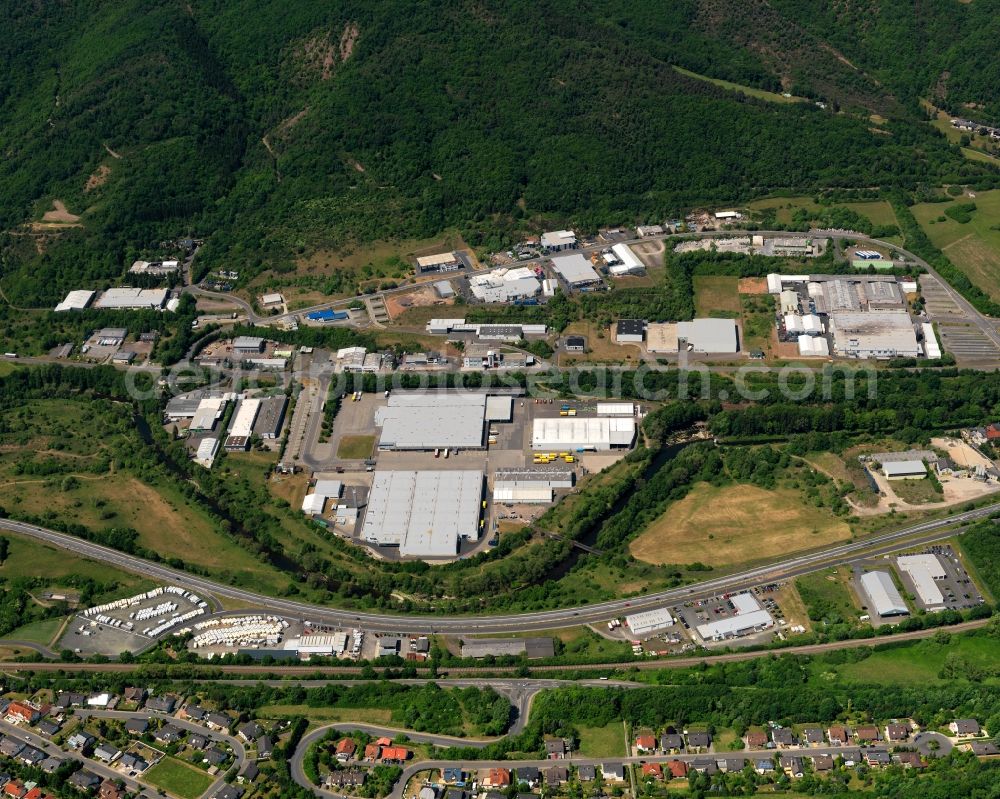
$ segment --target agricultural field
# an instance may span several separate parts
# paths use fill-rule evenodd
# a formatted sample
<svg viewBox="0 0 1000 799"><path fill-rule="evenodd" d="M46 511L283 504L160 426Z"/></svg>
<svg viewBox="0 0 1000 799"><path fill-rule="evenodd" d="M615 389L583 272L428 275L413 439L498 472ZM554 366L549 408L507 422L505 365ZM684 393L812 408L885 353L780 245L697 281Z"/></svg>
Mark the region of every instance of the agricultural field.
<svg viewBox="0 0 1000 799"><path fill-rule="evenodd" d="M942 203L923 203L914 205L911 209L915 217L935 245L981 289L995 299L1000 299L1000 189L976 193L974 197L964 196ZM948 216L948 211L963 203L975 203L976 209L971 212L969 221L964 223Z"/></svg>
<svg viewBox="0 0 1000 799"><path fill-rule="evenodd" d="M897 219L890 203L884 200L879 200L875 201L871 201L847 203L842 203L843 207L850 209L870 219L873 224L877 226L888 225L897 225Z"/></svg>
<svg viewBox="0 0 1000 799"><path fill-rule="evenodd" d="M733 276L712 276L696 275L693 279L696 315L700 317L721 317L734 318L739 316L741 311L740 296L738 292L739 277Z"/></svg>
<svg viewBox="0 0 1000 799"><path fill-rule="evenodd" d="M654 564L699 562L716 567L733 566L836 543L850 538L851 532L846 523L832 516L828 510L807 505L798 490L790 488L767 490L748 484L718 486L702 483L694 487L686 497L671 505L666 513L630 543L631 554L639 560Z"/></svg>
<svg viewBox="0 0 1000 799"><path fill-rule="evenodd" d="M214 778L199 769L170 757L164 757L161 761L147 771L144 776L145 781L180 799L198 799L214 783Z"/></svg>

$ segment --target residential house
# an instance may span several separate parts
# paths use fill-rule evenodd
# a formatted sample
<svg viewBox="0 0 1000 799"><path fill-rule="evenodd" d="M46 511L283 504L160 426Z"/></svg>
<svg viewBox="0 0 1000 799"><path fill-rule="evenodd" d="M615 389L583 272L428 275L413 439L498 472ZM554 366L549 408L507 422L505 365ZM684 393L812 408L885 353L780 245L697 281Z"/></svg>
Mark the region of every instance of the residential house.
<svg viewBox="0 0 1000 799"><path fill-rule="evenodd" d="M821 773L829 771L834 767L834 761L831 755L825 754L812 756L813 769L818 773Z"/></svg>
<svg viewBox="0 0 1000 799"><path fill-rule="evenodd" d="M577 767L577 776L580 782L593 782L596 778L596 768L592 765L581 765Z"/></svg>
<svg viewBox="0 0 1000 799"><path fill-rule="evenodd" d="M638 735L635 740L635 748L638 754L647 754L655 752L656 748L656 739L654 735L650 733Z"/></svg>
<svg viewBox="0 0 1000 799"><path fill-rule="evenodd" d="M454 787L450 787L446 789L442 798L440 799L471 799L471 794L467 791L456 786ZM506 799L505 794L500 795Z"/></svg>
<svg viewBox="0 0 1000 799"><path fill-rule="evenodd" d="M177 742L183 737L185 731L174 725L166 724L154 733L153 737L159 743L167 745Z"/></svg>
<svg viewBox="0 0 1000 799"><path fill-rule="evenodd" d="M802 732L802 737L805 743L812 746L825 744L824 734L822 729L818 727L805 727Z"/></svg>
<svg viewBox="0 0 1000 799"><path fill-rule="evenodd" d="M204 751L203 756L203 760L214 766L220 766L229 760L229 755L223 750L215 746L213 746Z"/></svg>
<svg viewBox="0 0 1000 799"><path fill-rule="evenodd" d="M99 799L125 799L126 794L121 787L109 779L105 779L100 785L97 795Z"/></svg>
<svg viewBox="0 0 1000 799"><path fill-rule="evenodd" d="M465 774L462 768L458 767L446 767L442 769L442 781L449 784L461 785L465 785Z"/></svg>
<svg viewBox="0 0 1000 799"><path fill-rule="evenodd" d="M1000 754L1000 748L991 742L979 741L969 743L969 748L972 753L977 756L994 756Z"/></svg>
<svg viewBox="0 0 1000 799"><path fill-rule="evenodd" d="M644 779L648 779L663 780L663 771L662 766L658 763L644 763L641 768L641 774Z"/></svg>
<svg viewBox="0 0 1000 799"><path fill-rule="evenodd" d="M177 698L169 693L161 696L148 697L145 705L146 709L169 714L173 712L177 703Z"/></svg>
<svg viewBox="0 0 1000 799"><path fill-rule="evenodd" d="M909 724L899 723L888 723L885 728L886 740L894 743L908 740L911 730Z"/></svg>
<svg viewBox="0 0 1000 799"><path fill-rule="evenodd" d="M91 745L95 739L93 736L88 733L81 731L76 732L67 739L67 744L71 749L80 750L85 749Z"/></svg>
<svg viewBox="0 0 1000 799"><path fill-rule="evenodd" d="M123 690L123 697L126 702L134 702L140 705L144 702L148 694L148 693L144 688L128 687Z"/></svg>
<svg viewBox="0 0 1000 799"><path fill-rule="evenodd" d="M752 749L761 749L766 747L768 743L768 737L766 733L762 731L747 731L743 737L743 740L747 748Z"/></svg>
<svg viewBox="0 0 1000 799"><path fill-rule="evenodd" d="M130 753L125 753L118 762L120 767L126 770L136 772L143 772L149 767L149 763L141 757Z"/></svg>
<svg viewBox="0 0 1000 799"><path fill-rule="evenodd" d="M602 775L603 779L607 781L624 781L625 777L625 773L624 766L620 763L604 763L601 765Z"/></svg>
<svg viewBox="0 0 1000 799"><path fill-rule="evenodd" d="M961 736L977 736L981 734L981 727L977 720L971 719L956 719L949 724L949 729L954 735Z"/></svg>
<svg viewBox="0 0 1000 799"><path fill-rule="evenodd" d="M46 774L52 774L60 768L64 762L62 758L55 756L49 756L39 764L39 768Z"/></svg>
<svg viewBox="0 0 1000 799"><path fill-rule="evenodd" d="M550 787L558 787L565 783L568 779L568 770L565 766L559 765L555 765L547 768L543 772L545 784Z"/></svg>
<svg viewBox="0 0 1000 799"><path fill-rule="evenodd" d="M789 748L795 745L796 739L791 729L784 727L779 727L771 729L771 739L776 748Z"/></svg>
<svg viewBox="0 0 1000 799"><path fill-rule="evenodd" d="M560 737L555 739L548 739L544 741L545 746L546 756L549 759L563 759L566 755L567 748L565 740Z"/></svg>
<svg viewBox="0 0 1000 799"><path fill-rule="evenodd" d="M719 762L722 767L722 769L728 773L737 773L742 771L746 767L747 759L740 757L728 757Z"/></svg>
<svg viewBox="0 0 1000 799"><path fill-rule="evenodd" d="M257 755L258 759L268 759L272 756L273 750L273 742L270 736L266 735L261 735L256 741Z"/></svg>
<svg viewBox="0 0 1000 799"><path fill-rule="evenodd" d="M663 733L660 737L660 747L664 754L682 751L684 747L683 737L680 734L673 732L671 733Z"/></svg>
<svg viewBox="0 0 1000 799"><path fill-rule="evenodd" d="M211 799L239 799L243 796L244 790L241 786L227 784L222 786L212 795Z"/></svg>
<svg viewBox="0 0 1000 799"><path fill-rule="evenodd" d="M383 764L403 764L410 756L410 751L404 747L394 746L382 747L381 758Z"/></svg>
<svg viewBox="0 0 1000 799"><path fill-rule="evenodd" d="M330 773L326 779L326 786L329 788L339 788L360 787L364 785L367 775L366 771L353 769L351 770L337 770Z"/></svg>
<svg viewBox="0 0 1000 799"><path fill-rule="evenodd" d="M24 799L56 799L51 794L45 793L39 786L35 786L26 793Z"/></svg>
<svg viewBox="0 0 1000 799"><path fill-rule="evenodd" d="M28 789L18 780L10 780L5 783L3 787L3 793L5 797L11 797L11 799L24 799Z"/></svg>
<svg viewBox="0 0 1000 799"><path fill-rule="evenodd" d="M229 715L215 712L208 712L204 717L204 723L211 729L219 731L228 730L232 723L232 719Z"/></svg>
<svg viewBox="0 0 1000 799"><path fill-rule="evenodd" d="M782 755L780 759L780 763L783 770L789 777L798 778L804 776L804 766L802 757Z"/></svg>
<svg viewBox="0 0 1000 799"><path fill-rule="evenodd" d="M881 736L878 728L873 725L863 725L855 729L855 737L860 744L876 742L881 741Z"/></svg>
<svg viewBox="0 0 1000 799"><path fill-rule="evenodd" d="M692 750L696 751L709 749L711 745L712 739L710 733L706 732L689 732L686 736L686 744L689 751Z"/></svg>
<svg viewBox="0 0 1000 799"><path fill-rule="evenodd" d="M250 721L238 727L237 732L238 737L248 744L261 736L264 732L263 728L255 721Z"/></svg>
<svg viewBox="0 0 1000 799"><path fill-rule="evenodd" d="M910 751L897 753L895 756L896 761L905 768L915 768L920 769L926 767L919 753Z"/></svg>
<svg viewBox="0 0 1000 799"><path fill-rule="evenodd" d="M66 709L77 706L82 706L86 700L85 694L74 692L60 692L56 699L56 706L62 709Z"/></svg>
<svg viewBox="0 0 1000 799"><path fill-rule="evenodd" d="M68 777L67 783L78 790L88 793L96 789L101 781L96 775L84 769L75 772Z"/></svg>
<svg viewBox="0 0 1000 799"><path fill-rule="evenodd" d="M519 767L515 769L515 779L518 784L527 784L529 788L533 788L540 783L540 773L538 767Z"/></svg>
<svg viewBox="0 0 1000 799"><path fill-rule="evenodd" d="M33 724L37 722L41 716L39 708L26 702L17 701L13 701L8 705L5 716L11 723L18 723Z"/></svg>
<svg viewBox="0 0 1000 799"><path fill-rule="evenodd" d="M772 774L775 770L774 764L771 759L759 758L754 761L754 767L756 772L760 775Z"/></svg>
<svg viewBox="0 0 1000 799"><path fill-rule="evenodd" d="M376 744L368 744L365 748L363 758L364 762L377 762L381 756L382 748Z"/></svg>
<svg viewBox="0 0 1000 799"><path fill-rule="evenodd" d="M12 737L5 737L0 743L0 754L12 758L16 757L26 746L19 740Z"/></svg>
<svg viewBox="0 0 1000 799"><path fill-rule="evenodd" d="M93 754L95 758L99 759L107 763L115 762L121 755L121 751L108 742L103 742L95 747Z"/></svg>
<svg viewBox="0 0 1000 799"><path fill-rule="evenodd" d="M149 722L147 718L143 717L135 717L127 720L124 726L125 730L129 735L140 736L146 733L149 727Z"/></svg>
<svg viewBox="0 0 1000 799"><path fill-rule="evenodd" d="M207 736L197 733L192 733L187 737L187 742L190 747L197 750L203 750L207 747L209 740Z"/></svg>
<svg viewBox="0 0 1000 799"><path fill-rule="evenodd" d="M865 753L865 761L870 767L883 766L888 766L891 762L890 752L882 750L868 749Z"/></svg>
<svg viewBox="0 0 1000 799"><path fill-rule="evenodd" d="M498 791L492 790L479 795L485 799L507 799L506 793Z"/></svg>
<svg viewBox="0 0 1000 799"><path fill-rule="evenodd" d="M208 711L196 704L191 704L189 703L182 708L180 712L181 717L194 721L202 721L206 716Z"/></svg>
<svg viewBox="0 0 1000 799"><path fill-rule="evenodd" d="M48 737L52 737L53 735L57 734L61 727L61 725L58 721L51 719L43 719L38 722L37 727L40 733Z"/></svg>
<svg viewBox="0 0 1000 799"><path fill-rule="evenodd" d="M689 767L699 773L711 775L717 773L719 769L716 760L710 757L704 757L700 758L694 758Z"/></svg>
<svg viewBox="0 0 1000 799"><path fill-rule="evenodd" d="M510 785L511 781L510 772L504 768L490 768L481 773L480 783L482 787L491 788L504 788Z"/></svg>
<svg viewBox="0 0 1000 799"><path fill-rule="evenodd" d="M237 774L237 781L241 784L249 784L254 782L259 775L259 769L255 760L247 760Z"/></svg>
<svg viewBox="0 0 1000 799"><path fill-rule="evenodd" d="M42 762L46 757L45 753L38 749L31 746L26 746L18 756L18 760L27 766L36 766Z"/></svg>
<svg viewBox="0 0 1000 799"><path fill-rule="evenodd" d="M354 757L357 747L356 741L350 738L343 738L336 744L335 751L337 760L341 762L346 762L350 760Z"/></svg>
<svg viewBox="0 0 1000 799"><path fill-rule="evenodd" d="M836 746L842 746L847 744L850 738L850 731L847 727L838 725L839 726L832 726L827 729L827 737L831 745Z"/></svg>
<svg viewBox="0 0 1000 799"><path fill-rule="evenodd" d="M677 760L671 760L664 764L669 773L671 779L682 779L687 777L688 769L688 765L685 761Z"/></svg>
<svg viewBox="0 0 1000 799"><path fill-rule="evenodd" d="M862 762L861 753L859 749L851 748L847 748L842 751L840 755L845 766L852 767L858 765Z"/></svg>

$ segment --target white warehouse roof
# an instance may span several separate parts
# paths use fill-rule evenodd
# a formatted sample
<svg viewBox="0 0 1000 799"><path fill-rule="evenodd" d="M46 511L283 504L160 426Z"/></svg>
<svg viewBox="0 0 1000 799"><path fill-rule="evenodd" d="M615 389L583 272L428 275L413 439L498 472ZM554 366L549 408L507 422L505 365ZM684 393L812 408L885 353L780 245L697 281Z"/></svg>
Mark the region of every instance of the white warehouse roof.
<svg viewBox="0 0 1000 799"><path fill-rule="evenodd" d="M864 574L861 578L861 584L872 603L874 611L880 616L908 615L908 609L899 592L896 588L889 573L885 571L872 571Z"/></svg>
<svg viewBox="0 0 1000 799"><path fill-rule="evenodd" d="M628 245L624 243L616 243L611 249L621 263L612 267L609 271L613 274L625 274L631 272L645 271L645 267L641 260L637 257Z"/></svg>
<svg viewBox="0 0 1000 799"><path fill-rule="evenodd" d="M212 430L217 420L221 418L224 409L227 403L226 398L204 398L199 404L198 408L193 417L189 429L193 431L202 430Z"/></svg>
<svg viewBox="0 0 1000 799"><path fill-rule="evenodd" d="M555 272L571 285L592 283L600 281L600 277L591 264L584 256L578 253L552 257L552 265Z"/></svg>
<svg viewBox="0 0 1000 799"><path fill-rule="evenodd" d="M922 329L924 340L924 355L929 359L936 359L941 357L942 353L932 324L926 322L922 324Z"/></svg>
<svg viewBox="0 0 1000 799"><path fill-rule="evenodd" d="M95 302L95 308L127 309L132 308L162 308L166 302L169 293L168 289L111 288L105 291Z"/></svg>
<svg viewBox="0 0 1000 799"><path fill-rule="evenodd" d="M674 624L674 619L667 608L635 613L625 617L625 623L634 635L642 636Z"/></svg>
<svg viewBox="0 0 1000 799"><path fill-rule="evenodd" d="M552 502L554 497L554 489L547 487L506 487L498 484L494 486L493 497L494 503L513 504L548 504Z"/></svg>
<svg viewBox="0 0 1000 799"><path fill-rule="evenodd" d="M927 474L927 469L925 463L920 460L902 460L900 461L891 461L882 463L882 469L887 478L900 477L908 477L912 476L921 477Z"/></svg>
<svg viewBox="0 0 1000 799"><path fill-rule="evenodd" d="M630 402L619 402L617 403L597 403L596 412L598 416L635 416L635 405Z"/></svg>
<svg viewBox="0 0 1000 799"><path fill-rule="evenodd" d="M537 418L533 421L532 442L532 449L550 449L587 448L601 450L631 446L635 438L636 426L633 418L612 417L586 418L577 417L569 418Z"/></svg>
<svg viewBox="0 0 1000 799"><path fill-rule="evenodd" d="M253 426L260 408L261 403L261 399L244 399L240 404L230 429L229 437L243 437L248 438L252 435Z"/></svg>
<svg viewBox="0 0 1000 799"><path fill-rule="evenodd" d="M940 610L945 608L945 603L943 595L935 580L946 578L946 573L937 555L929 553L906 555L897 558L898 567L907 574L912 581L922 604L929 610Z"/></svg>
<svg viewBox="0 0 1000 799"><path fill-rule="evenodd" d="M63 301L55 306L54 311L61 312L72 310L82 310L88 307L94 296L95 292L91 290L75 290L69 292Z"/></svg>
<svg viewBox="0 0 1000 799"><path fill-rule="evenodd" d="M734 353L738 352L738 341L736 324L732 319L716 318L699 318L688 322L678 322L677 327L677 334L679 339L683 339L693 347L693 351L703 353L717 353L721 354Z"/></svg>
<svg viewBox="0 0 1000 799"><path fill-rule="evenodd" d="M487 398L486 394L438 393L402 393L391 394L387 406L376 411L375 424L382 428L379 443L380 449L425 450L437 448L454 448L473 449L482 447Z"/></svg>
<svg viewBox="0 0 1000 799"><path fill-rule="evenodd" d="M312 515L319 515L323 513L327 499L324 494L313 493L304 497L302 505L302 511L307 514Z"/></svg>
<svg viewBox="0 0 1000 799"><path fill-rule="evenodd" d="M765 609L729 617L705 624L697 625L697 633L705 640L714 640L737 636L758 629L765 629L773 625L773 618Z"/></svg>
<svg viewBox="0 0 1000 799"><path fill-rule="evenodd" d="M455 557L460 538L478 539L483 477L479 470L439 471L379 471L375 474L361 533L362 538L377 545L399 546L401 555L419 557Z"/></svg>

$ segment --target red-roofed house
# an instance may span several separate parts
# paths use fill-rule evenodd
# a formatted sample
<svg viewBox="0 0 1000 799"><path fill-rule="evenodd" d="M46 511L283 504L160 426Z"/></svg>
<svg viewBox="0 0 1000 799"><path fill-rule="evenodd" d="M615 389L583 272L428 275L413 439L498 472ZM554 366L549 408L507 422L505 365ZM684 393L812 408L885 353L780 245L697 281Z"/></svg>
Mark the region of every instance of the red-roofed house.
<svg viewBox="0 0 1000 799"><path fill-rule="evenodd" d="M482 781L483 786L491 788L504 787L509 786L511 777L509 770L502 768L489 768L486 774Z"/></svg>
<svg viewBox="0 0 1000 799"><path fill-rule="evenodd" d="M662 766L658 763L647 763L642 765L642 769L641 769L643 777L652 777L656 779L662 779L663 775Z"/></svg>
<svg viewBox="0 0 1000 799"><path fill-rule="evenodd" d="M381 755L382 747L377 744L369 744L365 747L364 756L364 760L370 762L378 760Z"/></svg>
<svg viewBox="0 0 1000 799"><path fill-rule="evenodd" d="M687 778L688 768L686 761L672 760L666 763L672 779Z"/></svg>
<svg viewBox="0 0 1000 799"><path fill-rule="evenodd" d="M41 715L39 710L31 705L23 702L15 701L10 703L7 710L6 716L16 722L22 722L30 724L34 724L39 719Z"/></svg>
<svg viewBox="0 0 1000 799"><path fill-rule="evenodd" d="M650 734L643 734L636 737L636 750L641 753L648 753L656 751L656 739L654 735Z"/></svg>
<svg viewBox="0 0 1000 799"><path fill-rule="evenodd" d="M5 796L14 798L15 799L22 799L28 791L23 784L18 780L11 780L4 785L3 791Z"/></svg>
<svg viewBox="0 0 1000 799"><path fill-rule="evenodd" d="M410 751L403 747L390 747L382 747L381 758L383 763L401 763L405 761L410 757Z"/></svg>
<svg viewBox="0 0 1000 799"><path fill-rule="evenodd" d="M355 754L357 747L356 742L350 738L344 738L339 741L336 746L336 756L339 761L345 762L351 759Z"/></svg>
<svg viewBox="0 0 1000 799"><path fill-rule="evenodd" d="M387 737L379 737L375 742L377 746L383 747L392 745L392 740Z"/></svg>

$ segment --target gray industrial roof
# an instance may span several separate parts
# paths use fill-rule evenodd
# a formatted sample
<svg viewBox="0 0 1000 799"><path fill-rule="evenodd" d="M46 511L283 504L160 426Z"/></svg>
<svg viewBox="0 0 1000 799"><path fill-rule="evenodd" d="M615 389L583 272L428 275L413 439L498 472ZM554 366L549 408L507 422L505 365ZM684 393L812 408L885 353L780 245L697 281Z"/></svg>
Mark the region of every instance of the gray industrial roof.
<svg viewBox="0 0 1000 799"><path fill-rule="evenodd" d="M600 281L600 277L588 260L582 255L578 253L552 257L552 268L565 280L572 285L577 284L583 284Z"/></svg>
<svg viewBox="0 0 1000 799"><path fill-rule="evenodd" d="M679 322L677 326L678 338L684 339L692 346L694 351L705 353L736 353L738 349L738 341L736 324L733 320L721 318L700 318L687 322Z"/></svg>
<svg viewBox="0 0 1000 799"><path fill-rule="evenodd" d="M889 573L885 571L872 571L864 574L861 578L861 584L871 601L875 612L880 616L906 615L909 611L903 599L895 586Z"/></svg>
<svg viewBox="0 0 1000 799"><path fill-rule="evenodd" d="M474 449L483 447L483 431L487 399L485 394L444 393L395 393L389 398L388 405L376 411L375 424L382 428L379 443L380 449L421 450L444 448Z"/></svg>
<svg viewBox="0 0 1000 799"><path fill-rule="evenodd" d="M477 540L479 532L479 516L483 478L482 472L473 470L436 471L379 471L375 473L361 534L364 540L380 545L399 546L401 555L420 557L455 557L460 537Z"/></svg>

